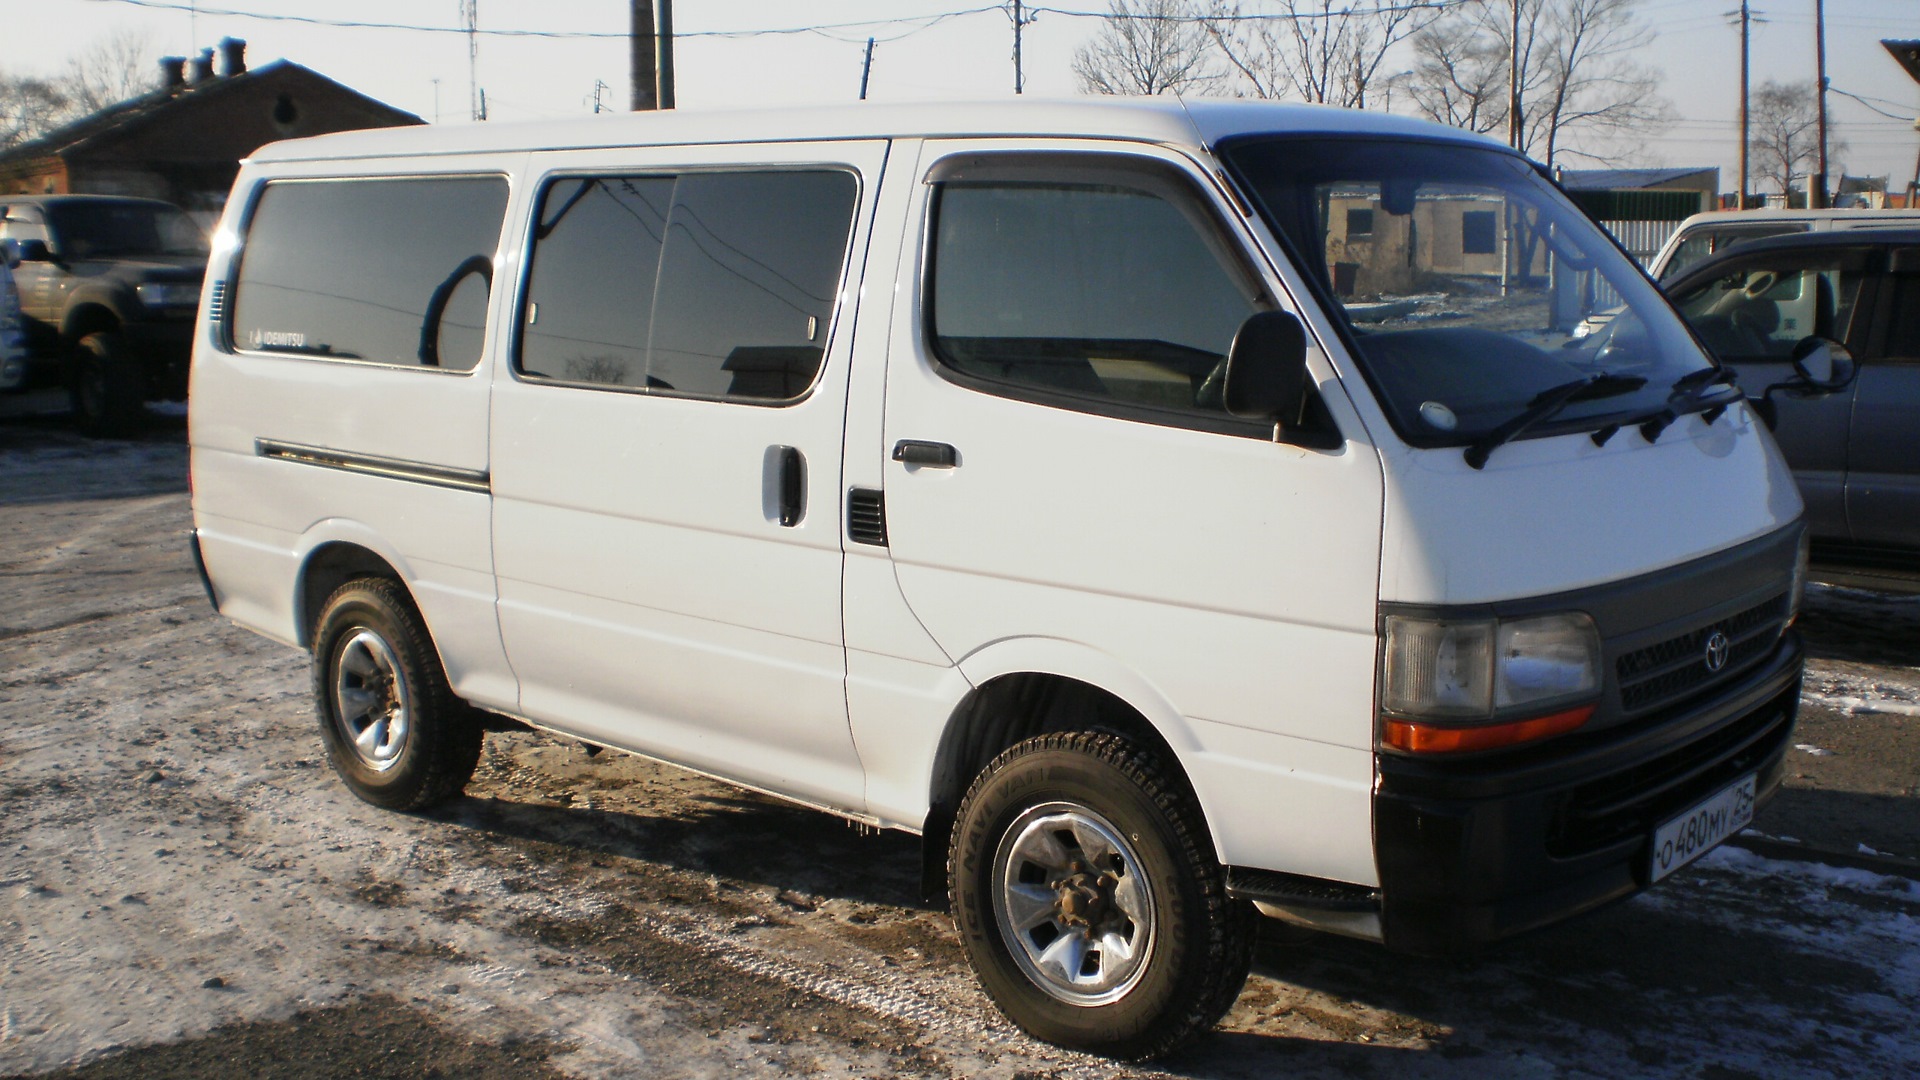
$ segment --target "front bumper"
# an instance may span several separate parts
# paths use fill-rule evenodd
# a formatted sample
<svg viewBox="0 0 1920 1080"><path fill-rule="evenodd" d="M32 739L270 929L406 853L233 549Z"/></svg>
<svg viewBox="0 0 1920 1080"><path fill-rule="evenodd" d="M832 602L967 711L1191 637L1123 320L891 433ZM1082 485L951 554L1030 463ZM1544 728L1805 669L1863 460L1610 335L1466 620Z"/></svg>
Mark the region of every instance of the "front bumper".
<svg viewBox="0 0 1920 1080"><path fill-rule="evenodd" d="M1383 938L1395 950L1434 955L1456 954L1596 908L1646 888L1651 834L1660 823L1748 773L1756 773L1758 803L1763 806L1778 788L1797 710L1804 657L1799 635L1788 629L1768 656L1733 683L1716 687L1705 700L1694 700L1620 727L1548 741L1537 747L1450 760L1379 755L1374 805Z"/></svg>

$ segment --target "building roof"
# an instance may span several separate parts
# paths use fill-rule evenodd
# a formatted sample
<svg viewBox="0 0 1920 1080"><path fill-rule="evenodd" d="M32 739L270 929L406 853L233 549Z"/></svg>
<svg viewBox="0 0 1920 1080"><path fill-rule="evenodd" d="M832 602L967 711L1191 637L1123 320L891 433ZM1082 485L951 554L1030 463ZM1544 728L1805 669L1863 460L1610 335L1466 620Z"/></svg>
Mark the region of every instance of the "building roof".
<svg viewBox="0 0 1920 1080"><path fill-rule="evenodd" d="M295 80L351 96L373 111L389 113L394 124L424 124L422 118L377 101L300 64L282 59L247 71L172 88L160 88L110 106L0 153L0 166L54 157L69 158L135 134L150 124L168 120L181 113L262 84Z"/></svg>
<svg viewBox="0 0 1920 1080"><path fill-rule="evenodd" d="M1262 102L1090 96L1081 98L917 103L874 103L733 110L680 109L645 113L616 113L565 121L439 125L427 128L362 130L275 143L252 155L256 162L518 151L536 148L568 149L719 142L738 143L872 138L1004 135L1106 138L1198 147L1239 134L1355 134L1451 141L1509 152L1502 142L1423 120L1327 106Z"/></svg>
<svg viewBox="0 0 1920 1080"><path fill-rule="evenodd" d="M1560 175L1561 182L1568 190L1640 190L1712 173L1717 187L1717 167L1679 167L1675 168L1563 170Z"/></svg>

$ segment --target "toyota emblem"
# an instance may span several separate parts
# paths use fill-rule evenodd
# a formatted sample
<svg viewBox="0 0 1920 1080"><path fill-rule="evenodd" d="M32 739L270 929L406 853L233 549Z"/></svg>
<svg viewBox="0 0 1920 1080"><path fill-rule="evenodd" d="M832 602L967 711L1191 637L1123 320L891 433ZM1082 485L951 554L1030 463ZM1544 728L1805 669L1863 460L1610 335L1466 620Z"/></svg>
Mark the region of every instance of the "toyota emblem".
<svg viewBox="0 0 1920 1080"><path fill-rule="evenodd" d="M1716 630L1707 639L1704 650L1704 662L1708 672L1717 672L1724 668L1729 658L1732 643L1724 632Z"/></svg>

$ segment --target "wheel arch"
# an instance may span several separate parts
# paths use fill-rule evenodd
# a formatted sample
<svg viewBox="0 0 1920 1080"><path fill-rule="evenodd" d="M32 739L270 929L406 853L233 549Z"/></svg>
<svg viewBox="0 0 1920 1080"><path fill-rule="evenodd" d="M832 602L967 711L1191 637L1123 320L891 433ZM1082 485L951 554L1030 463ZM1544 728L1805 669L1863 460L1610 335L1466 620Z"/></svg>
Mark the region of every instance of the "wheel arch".
<svg viewBox="0 0 1920 1080"><path fill-rule="evenodd" d="M73 305L66 313L62 321L61 334L62 341L71 347L90 334L102 332L118 333L122 331L124 322L119 313L111 306L98 300L90 300Z"/></svg>
<svg viewBox="0 0 1920 1080"><path fill-rule="evenodd" d="M1200 745L1180 712L1152 683L1117 660L1095 650L1056 639L1015 639L998 642L962 660L959 666L973 688L953 708L934 751L928 790L928 810L922 826L923 888L930 898L944 893L947 850L956 809L974 778L1003 750L1036 735L1073 730L1108 730L1154 751L1212 826L1206 803L1192 782L1183 759Z"/></svg>
<svg viewBox="0 0 1920 1080"><path fill-rule="evenodd" d="M420 609L405 571L405 560L356 523L332 520L318 524L304 536L292 598L294 639L301 648L312 648L314 622L328 596L346 582L363 577L379 577L396 581L418 613Z"/></svg>

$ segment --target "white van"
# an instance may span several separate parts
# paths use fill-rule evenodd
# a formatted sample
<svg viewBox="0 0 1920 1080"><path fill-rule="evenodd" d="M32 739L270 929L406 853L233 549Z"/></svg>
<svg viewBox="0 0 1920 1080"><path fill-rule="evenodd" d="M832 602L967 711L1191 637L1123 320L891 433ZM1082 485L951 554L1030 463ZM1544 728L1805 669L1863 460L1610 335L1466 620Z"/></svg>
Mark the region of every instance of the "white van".
<svg viewBox="0 0 1920 1080"><path fill-rule="evenodd" d="M217 235L193 364L191 430L195 543L217 609L241 625L312 652L321 732L340 777L364 800L406 810L457 795L499 718L661 759L873 825L918 833L983 985L1009 1017L1043 1039L1131 1058L1161 1053L1218 1020L1248 973L1254 911L1424 954L1458 952L1601 906L1655 882L1741 827L1777 788L1798 702L1801 501L1768 433L1648 282L1530 163L1491 140L1393 116L1250 102L1089 101L633 115L562 124L383 130L272 145L243 165ZM1581 341L1548 329L1550 284L1597 274L1627 305L1607 332Z"/></svg>

